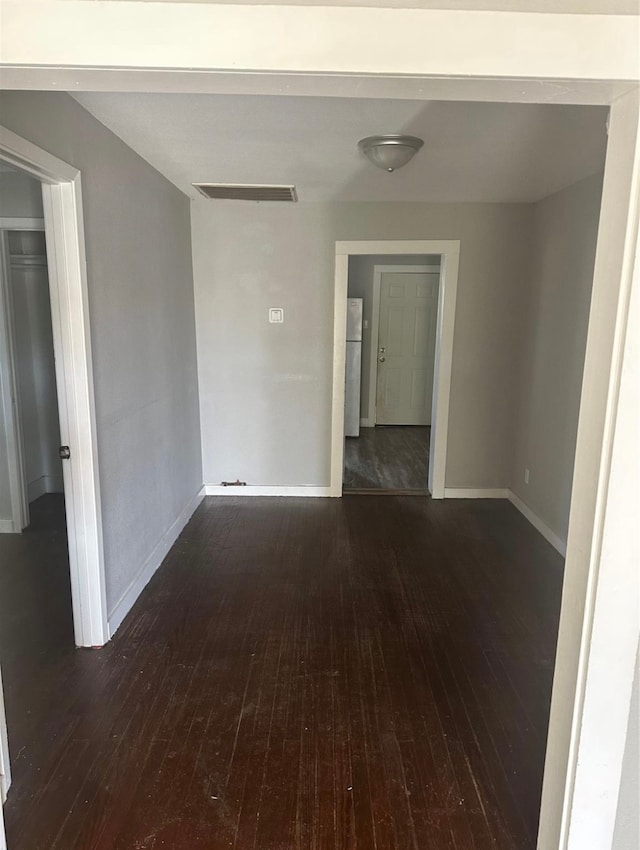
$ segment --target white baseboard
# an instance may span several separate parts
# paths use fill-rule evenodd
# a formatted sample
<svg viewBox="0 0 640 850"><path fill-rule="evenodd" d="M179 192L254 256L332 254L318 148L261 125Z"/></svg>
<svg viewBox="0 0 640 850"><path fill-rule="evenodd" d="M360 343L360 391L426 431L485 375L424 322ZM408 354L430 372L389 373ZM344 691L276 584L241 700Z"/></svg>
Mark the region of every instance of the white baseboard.
<svg viewBox="0 0 640 850"><path fill-rule="evenodd" d="M236 486L226 486L206 484L204 488L206 496L249 497L263 496L276 497L323 497L342 496L341 492L337 494L332 492L331 487L315 486L264 486L258 485Z"/></svg>
<svg viewBox="0 0 640 850"><path fill-rule="evenodd" d="M42 476L37 479L27 483L27 492L28 502L31 503L46 493L47 493L45 476Z"/></svg>
<svg viewBox="0 0 640 850"><path fill-rule="evenodd" d="M64 493L64 488L62 476L46 476L44 475L28 483L27 490L29 504L47 493Z"/></svg>
<svg viewBox="0 0 640 850"><path fill-rule="evenodd" d="M558 552L564 557L566 556L566 542L558 535L524 502L513 491L508 490L508 496L509 500Z"/></svg>
<svg viewBox="0 0 640 850"><path fill-rule="evenodd" d="M7 519L0 519L0 533L14 533L15 531L14 524L13 520Z"/></svg>
<svg viewBox="0 0 640 850"><path fill-rule="evenodd" d="M473 499L508 499L510 492L507 488L479 488L475 489L471 488L445 488L444 493L444 498Z"/></svg>
<svg viewBox="0 0 640 850"><path fill-rule="evenodd" d="M109 637L112 637L140 595L143 590L159 567L181 532L201 502L204 496L204 487L190 501L184 509L164 534L141 568L137 575L111 611L108 617L108 627Z"/></svg>

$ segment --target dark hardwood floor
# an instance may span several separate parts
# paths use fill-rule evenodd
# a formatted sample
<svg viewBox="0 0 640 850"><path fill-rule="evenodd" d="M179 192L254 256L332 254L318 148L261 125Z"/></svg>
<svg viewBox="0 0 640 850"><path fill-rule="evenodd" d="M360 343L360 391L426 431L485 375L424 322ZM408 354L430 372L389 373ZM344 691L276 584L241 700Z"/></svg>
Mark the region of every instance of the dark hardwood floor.
<svg viewBox="0 0 640 850"><path fill-rule="evenodd" d="M361 428L359 437L346 438L345 451L344 490L369 490L426 491L428 474L430 428L419 426L378 426L374 428Z"/></svg>
<svg viewBox="0 0 640 850"><path fill-rule="evenodd" d="M0 660L6 697L7 721L11 731L12 760L18 762L18 771L29 741L41 723L45 722L48 705L44 706L41 678L60 661L74 651L74 641L64 500L64 495L48 494L30 504L30 526L21 534L0 534Z"/></svg>
<svg viewBox="0 0 640 850"><path fill-rule="evenodd" d="M100 651L70 649L64 581L43 591L24 592L22 574L58 558L61 575L63 554L50 555L35 534L24 537L19 569L8 563L4 541L0 553L3 576L0 621L16 616L15 628L2 631L2 653L15 780L5 808L10 850L192 850L496 850L530 850L535 844L562 576L561 559L509 503L347 496L342 499L206 499L114 639ZM46 647L19 630L34 623L15 611L38 596L43 618L49 604L66 625L48 631L47 658L33 666L29 654ZM34 720L21 724L20 714L29 711Z"/></svg>

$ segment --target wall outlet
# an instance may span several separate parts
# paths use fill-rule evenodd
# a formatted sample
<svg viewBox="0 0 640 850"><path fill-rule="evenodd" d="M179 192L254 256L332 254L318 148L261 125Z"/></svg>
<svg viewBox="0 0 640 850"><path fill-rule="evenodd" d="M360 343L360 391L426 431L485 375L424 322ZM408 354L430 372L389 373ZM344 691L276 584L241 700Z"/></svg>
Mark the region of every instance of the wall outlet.
<svg viewBox="0 0 640 850"><path fill-rule="evenodd" d="M284 323L284 308L269 308L269 323Z"/></svg>
<svg viewBox="0 0 640 850"><path fill-rule="evenodd" d="M529 484L530 470L527 468L525 468L524 473L524 483L528 485Z"/></svg>

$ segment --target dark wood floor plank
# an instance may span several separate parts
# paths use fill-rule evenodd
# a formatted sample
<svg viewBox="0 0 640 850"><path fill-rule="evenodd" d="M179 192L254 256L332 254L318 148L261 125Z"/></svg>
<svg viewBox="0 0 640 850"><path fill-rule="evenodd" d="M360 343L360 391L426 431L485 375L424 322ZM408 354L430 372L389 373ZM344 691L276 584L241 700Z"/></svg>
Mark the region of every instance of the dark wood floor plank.
<svg viewBox="0 0 640 850"><path fill-rule="evenodd" d="M345 447L344 490L426 491L428 482L430 427L416 426L379 426L360 429L359 437L346 437Z"/></svg>
<svg viewBox="0 0 640 850"><path fill-rule="evenodd" d="M14 781L5 810L10 850L192 850L534 850L562 577L562 560L508 503L347 496L343 499L206 499L114 639L100 651L73 650L62 504L49 499L35 509L33 527L25 536L0 536L0 659L3 663Z"/></svg>

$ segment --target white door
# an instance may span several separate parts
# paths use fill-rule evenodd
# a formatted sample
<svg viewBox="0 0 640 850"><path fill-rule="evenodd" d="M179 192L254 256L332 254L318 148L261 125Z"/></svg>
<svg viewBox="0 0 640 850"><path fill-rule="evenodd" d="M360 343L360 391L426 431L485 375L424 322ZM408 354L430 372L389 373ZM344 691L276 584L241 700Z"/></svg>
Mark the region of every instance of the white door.
<svg viewBox="0 0 640 850"><path fill-rule="evenodd" d="M430 425L431 421L439 278L439 273L388 272L381 275L376 398L376 424L389 425Z"/></svg>

